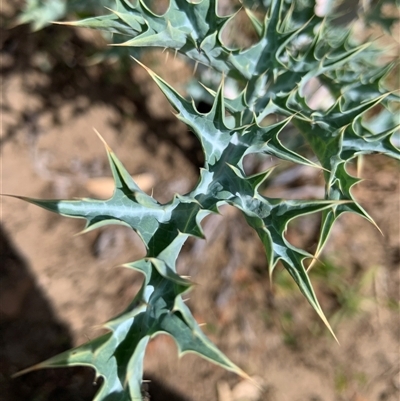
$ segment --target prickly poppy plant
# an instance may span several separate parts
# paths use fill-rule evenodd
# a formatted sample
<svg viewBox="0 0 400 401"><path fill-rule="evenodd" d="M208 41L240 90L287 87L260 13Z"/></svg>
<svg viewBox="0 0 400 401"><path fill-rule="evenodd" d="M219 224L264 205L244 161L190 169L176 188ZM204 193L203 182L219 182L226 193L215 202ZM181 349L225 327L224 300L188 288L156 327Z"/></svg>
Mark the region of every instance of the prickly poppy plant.
<svg viewBox="0 0 400 401"><path fill-rule="evenodd" d="M158 47L172 50L237 82L242 91L234 98L224 98L224 77L217 91L207 89L213 100L212 109L206 114L198 112L194 102L187 100L165 81L143 65L176 111L176 117L185 123L201 143L205 160L198 183L190 193L175 196L172 201L163 205L141 190L109 147L105 145L115 183L114 195L106 201L93 199L55 200L22 199L64 216L86 219L86 231L111 224L128 226L139 235L148 251L144 258L125 264L126 268L142 272L144 279L142 287L126 310L104 325L110 332L79 347L56 356L32 368L83 365L93 367L104 382L96 396L95 401L142 400L141 392L144 354L149 341L160 333L168 334L175 340L180 354L191 352L240 375L246 374L220 352L202 332L182 298L191 286L190 280L177 274L176 260L188 236L203 237L201 222L205 216L217 212L221 205L228 204L239 209L262 241L267 260L266 267L271 275L278 262L282 263L316 312L331 330L313 290L307 270L321 252L338 217L346 211L373 220L352 196L351 189L360 180L348 173L345 164L363 154L380 153L399 159L400 153L392 141L397 128L391 111L399 96L386 91L382 82L393 65L378 65L379 53L372 44L357 44L353 39L351 29L334 27L330 18L314 15L315 2L305 0L293 2L273 0L263 5L268 9L263 20L250 10L245 9L259 40L247 49L230 49L223 43L222 30L231 17L217 15L217 0L190 2L186 0L172 0L164 15L155 15L142 1L116 0L114 7L105 15L68 23L73 26L103 30L114 34L115 45L131 47ZM312 200L290 200L264 197L259 191L272 169L248 177L242 164L245 156L252 154L270 155L279 159L320 169L325 181L325 198ZM285 238L285 229L293 218L322 211L321 231L316 253L312 255L291 245ZM332 101L329 107L311 107L306 96L306 84L315 78L329 91ZM314 156L310 158L284 145L280 136L288 125L292 126L308 145ZM380 104L380 125L366 118L367 112ZM274 124L265 125L266 117L274 115ZM226 117L228 112L232 116L228 124Z"/></svg>

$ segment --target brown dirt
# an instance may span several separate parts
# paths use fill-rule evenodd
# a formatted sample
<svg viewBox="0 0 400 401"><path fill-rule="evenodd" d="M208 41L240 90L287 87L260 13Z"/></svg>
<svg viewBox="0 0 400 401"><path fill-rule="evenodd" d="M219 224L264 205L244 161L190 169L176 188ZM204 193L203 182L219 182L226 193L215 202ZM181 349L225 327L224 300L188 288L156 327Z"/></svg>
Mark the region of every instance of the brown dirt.
<svg viewBox="0 0 400 401"><path fill-rule="evenodd" d="M203 329L230 358L252 376L258 376L262 389L251 399L252 386L243 387L246 395L240 400L295 401L395 401L400 397L399 346L399 165L381 156L366 157L363 177L367 179L355 188L354 193L382 230L384 237L368 222L356 216L344 215L338 222L322 258L332 269L322 278L322 267L316 267L313 276L322 305L333 324L341 345L336 344L283 272L277 270L275 286L270 286L263 252L258 239L238 212L229 207L221 208L222 216L211 216L203 223L207 241L189 240L179 260L180 273L190 275L197 284L188 302L197 320L208 324ZM201 157L198 144L182 125L175 121L166 102L143 70L137 66L130 67L131 79L118 80L114 65L85 67L81 48L92 43L64 28L52 28L30 35L25 26L2 32L2 193L44 198L66 198L89 195L87 183L91 178L109 176L105 152L92 127L98 130L132 174L148 173L155 179L154 196L164 203L176 193L185 193L196 183ZM15 199L3 196L1 207L0 381L0 400L90 400L96 389L91 370L77 369L33 373L12 381L10 375L69 347L80 344L101 333L96 327L123 309L140 286L141 275L114 266L140 257L145 252L136 234L120 227L109 227L80 236L73 236L83 228L82 221L62 218ZM168 337L159 336L150 344L146 358L146 374L154 380L149 389L154 400L239 401L239 378L193 355L177 360L175 344ZM289 227L288 240L313 249L319 220L318 216L298 220ZM170 83L190 76L191 72L179 59L165 67L163 54L148 56L150 65ZM299 195L295 180L282 183L277 178L274 194ZM49 38L54 35L61 41L65 50L49 47ZM308 177L311 190L318 190L318 177ZM66 56L75 62L75 68L65 67Z"/></svg>

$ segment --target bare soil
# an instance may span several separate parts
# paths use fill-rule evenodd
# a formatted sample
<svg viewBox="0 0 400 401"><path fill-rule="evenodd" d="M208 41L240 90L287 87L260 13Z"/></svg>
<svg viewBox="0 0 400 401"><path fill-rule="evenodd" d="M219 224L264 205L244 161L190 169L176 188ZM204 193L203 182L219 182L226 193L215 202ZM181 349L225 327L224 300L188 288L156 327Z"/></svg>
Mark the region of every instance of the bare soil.
<svg viewBox="0 0 400 401"><path fill-rule="evenodd" d="M400 398L399 300L399 165L386 158L376 155L365 157L362 177L366 179L353 190L384 234L362 218L348 214L341 217L321 258L326 266L317 266L311 274L319 297L340 341L340 347L331 337L283 271L277 270L274 286L270 284L261 243L237 210L227 207L221 209L222 216L211 216L203 222L207 241L189 240L179 260L179 273L190 275L198 285L192 290L188 303L198 321L208 323L203 329L231 359L259 382L261 390L233 375L192 354L177 359L176 347L170 338L160 335L149 345L145 365L150 400L227 401L394 401ZM98 39L61 27L51 27L32 35L26 26L2 31L1 71L2 77L2 134L1 193L42 198L66 198L97 195L92 179L110 177L104 147L92 129L98 130L133 176L145 173L155 197L162 202L170 200L175 193L186 193L196 184L202 162L201 148L192 135L173 116L169 106L145 71L132 63L123 74L115 64L87 66L87 54L95 53ZM100 383L93 383L93 371L82 368L42 371L11 379L12 374L100 334L100 325L125 308L142 281L141 275L114 266L136 259L144 254L143 245L135 234L121 227L110 227L74 237L83 227L83 221L62 218L11 197L1 197L0 401L37 400L91 400ZM321 190L320 177L288 168L290 179L276 178L267 192L277 196L306 197ZM288 240L312 250L315 246L319 225L319 215L294 221L289 227ZM165 64L164 55L155 53L147 57L151 67L173 84L192 75L191 67L178 59Z"/></svg>

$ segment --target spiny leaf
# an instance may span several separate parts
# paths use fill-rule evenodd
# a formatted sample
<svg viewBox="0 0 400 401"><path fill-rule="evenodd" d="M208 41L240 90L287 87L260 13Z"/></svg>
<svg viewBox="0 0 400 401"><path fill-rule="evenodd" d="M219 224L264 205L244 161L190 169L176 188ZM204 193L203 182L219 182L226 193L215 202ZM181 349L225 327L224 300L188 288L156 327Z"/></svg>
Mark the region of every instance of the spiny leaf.
<svg viewBox="0 0 400 401"><path fill-rule="evenodd" d="M263 129L257 126L255 130L247 129L228 130L224 123L224 106L221 87L216 95L214 104L211 111L202 118L191 103L187 102L162 80L153 73L150 74L176 110L180 110L179 118L190 126L197 134L202 143L206 159L206 166L202 173L202 180L189 196L194 196L202 206L211 209L212 205L224 201L240 209L245 215L248 222L258 233L265 247L271 273L277 262L281 259L303 293L320 316L327 323L326 319L315 296L303 265L303 260L311 255L294 247L285 240L284 235L287 225L291 219L303 215L316 212L337 205L336 201L288 201L277 199L270 199L263 197L257 193L253 177L248 180L241 168L243 157L249 153L255 153L266 147L269 141L277 136L282 128L286 125L288 121ZM293 159L295 154L282 146L281 150L285 159ZM207 146L207 141L212 140L213 146ZM212 154L212 163L207 162ZM274 152L275 156L279 157L279 152Z"/></svg>
<svg viewBox="0 0 400 401"><path fill-rule="evenodd" d="M169 204L161 205L152 198L141 191L110 148L106 145L107 152L115 183L115 190L113 196L107 200L84 199L71 201L57 200L41 200L19 197L21 199L65 216L87 219L87 229L91 229L107 224L124 224L137 231L147 248L147 255L145 259L124 266L141 271L145 276L144 284L132 303L125 312L105 325L113 332L72 351L66 352L33 368L74 365L86 365L94 367L98 375L104 377L105 383L95 399L133 399L140 396L144 350L150 338L160 333L170 334L178 344L179 353L194 352L209 360L242 375L246 375L225 357L203 334L180 297L191 285L177 274L175 266L176 259L183 244L189 235L203 236L199 222L209 211L200 209L200 204L196 199L177 195Z"/></svg>
<svg viewBox="0 0 400 401"><path fill-rule="evenodd" d="M210 341L202 332L180 296L189 289L190 284L175 273L173 266L166 266L163 260L152 258L146 258L132 263L126 264L125 267L139 271L143 274L145 278L141 289L129 307L117 317L104 325L111 332L76 348L65 352L20 373L20 374L37 369L55 367L85 365L95 369L97 377L102 377L104 382L94 400L141 400L141 388L143 372L143 362L145 350L150 339L160 334L168 334L176 341L180 355L189 352L195 353L229 370L246 377L246 374L224 356ZM178 241L178 253L183 241Z"/></svg>

